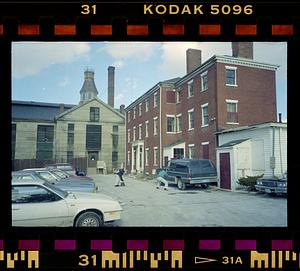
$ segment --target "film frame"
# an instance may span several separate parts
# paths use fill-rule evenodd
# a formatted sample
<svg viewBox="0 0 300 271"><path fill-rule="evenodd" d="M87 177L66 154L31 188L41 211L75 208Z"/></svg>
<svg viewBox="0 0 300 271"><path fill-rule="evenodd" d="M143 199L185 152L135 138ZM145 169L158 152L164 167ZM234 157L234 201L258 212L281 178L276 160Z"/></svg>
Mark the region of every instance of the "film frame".
<svg viewBox="0 0 300 271"><path fill-rule="evenodd" d="M297 137L296 119L294 113L296 106L296 95L294 89L297 85L297 65L299 58L299 18L300 5L294 1L289 3L266 1L258 1L246 2L255 6L256 14L249 17L220 16L214 17L207 15L199 18L195 16L147 15L142 14L142 6L148 2L135 1L119 3L115 1L108 3L95 2L100 11L96 16L80 14L82 2L44 3L40 1L33 1L29 3L17 3L19 8L15 8L16 3L0 3L4 11L0 11L0 59L1 89L8 91L1 91L2 113L5 117L5 131L10 131L11 117L10 105L11 75L11 43L16 41L164 41L285 41L288 45L288 116L289 120L288 137L288 165L289 175L296 179L296 174L299 164L296 153ZM135 258L139 251L148 251L148 253L161 253L177 251L182 251L182 266L171 265L170 261L161 261L157 266L153 266L147 261L131 266L115 266L106 269L122 269L133 268L142 270L155 269L196 269L200 268L223 269L265 269L251 267L250 251L256 250L262 253L267 253L271 263L276 258L273 268L278 268L280 253L291 252L290 258L293 259L292 251L297 253L295 262L284 262L283 269L300 268L299 256L300 246L298 214L297 183L290 183L288 191L288 228L282 228L184 228L104 228L99 232L93 229L71 229L15 228L11 227L10 198L4 191L10 191L9 182L2 185L1 198L5 219L1 219L0 250L4 251L0 258L1 268L8 268L8 253L19 253L17 257L21 258L21 251L24 251L24 260L15 263L14 268L35 269L26 265L31 251L39 251L39 269L46 270L63 268L72 270L86 268L103 268L100 263L84 267L77 265L80 255L86 254L90 257L101 251L112 251L119 254L132 251ZM2 156L5 170L11 168L9 157L10 146L5 144ZM196 262L195 257L213 260L217 259L216 263L207 262L200 265ZM219 5L245 4L240 2L229 2L217 1ZM222 263L224 257L228 257L229 264ZM6 179L10 179L10 171L5 172ZM165 6L174 3L164 2ZM6 139L10 142L10 133ZM152 254L155 259L159 254ZM239 263L239 256L242 260L242 264ZM162 2L154 2L159 6ZM290 14L286 18L281 15ZM186 3L178 2L179 6ZM195 1L188 4L199 3ZM69 14L64 14L67 9Z"/></svg>

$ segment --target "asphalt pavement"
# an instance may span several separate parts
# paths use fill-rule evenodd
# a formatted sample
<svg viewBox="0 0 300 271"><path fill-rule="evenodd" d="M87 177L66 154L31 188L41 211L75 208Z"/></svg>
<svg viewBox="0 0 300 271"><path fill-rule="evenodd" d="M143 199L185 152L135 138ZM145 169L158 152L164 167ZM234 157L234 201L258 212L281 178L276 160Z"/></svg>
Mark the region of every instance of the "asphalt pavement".
<svg viewBox="0 0 300 271"><path fill-rule="evenodd" d="M211 187L206 189L198 187L189 187L185 190L181 191L176 186L170 185L166 192L161 185L161 189L156 189L155 180L141 179L126 175L123 177L125 181L125 186L115 187L115 175L94 175L91 176L99 187L99 192L112 197L120 202L123 209L121 220L114 224L114 226L136 226L140 227L147 226L154 226L183 227L187 226L206 227L287 227L287 198L281 196L273 197L262 193L236 192L226 191Z"/></svg>

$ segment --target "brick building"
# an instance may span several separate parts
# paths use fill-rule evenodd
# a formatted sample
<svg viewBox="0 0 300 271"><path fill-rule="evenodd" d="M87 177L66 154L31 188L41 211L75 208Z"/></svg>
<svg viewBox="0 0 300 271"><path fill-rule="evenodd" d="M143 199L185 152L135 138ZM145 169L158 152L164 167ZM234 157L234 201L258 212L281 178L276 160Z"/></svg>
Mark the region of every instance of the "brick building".
<svg viewBox="0 0 300 271"><path fill-rule="evenodd" d="M216 163L216 149L218 145L216 132L231 128L266 122L277 122L275 74L278 66L258 62L253 60L253 42L233 42L232 47L232 56L219 56L215 55L201 64L201 50L190 49L186 51L187 74L181 78L176 78L158 83L126 108L126 167L128 172L137 172L149 174L153 174L156 168L166 165L167 161L173 158L185 157L194 158L208 158Z"/></svg>

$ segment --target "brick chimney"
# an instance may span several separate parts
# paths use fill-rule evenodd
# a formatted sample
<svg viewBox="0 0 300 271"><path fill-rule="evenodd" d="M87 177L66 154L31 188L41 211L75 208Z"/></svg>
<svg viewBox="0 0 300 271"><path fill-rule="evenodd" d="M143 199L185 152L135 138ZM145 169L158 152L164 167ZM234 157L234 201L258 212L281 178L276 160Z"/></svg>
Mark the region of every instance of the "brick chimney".
<svg viewBox="0 0 300 271"><path fill-rule="evenodd" d="M121 105L120 106L120 113L124 115L125 115L125 105L123 104Z"/></svg>
<svg viewBox="0 0 300 271"><path fill-rule="evenodd" d="M187 74L191 72L197 68L201 65L201 50L193 49L188 49L186 52L186 64Z"/></svg>
<svg viewBox="0 0 300 271"><path fill-rule="evenodd" d="M232 42L232 55L233 57L242 58L253 59L253 42Z"/></svg>
<svg viewBox="0 0 300 271"><path fill-rule="evenodd" d="M111 66L109 66L108 69L108 105L109 105L114 108L114 83L115 71L115 67Z"/></svg>
<svg viewBox="0 0 300 271"><path fill-rule="evenodd" d="M63 113L64 111L64 104L62 103L60 104L59 105L59 113Z"/></svg>

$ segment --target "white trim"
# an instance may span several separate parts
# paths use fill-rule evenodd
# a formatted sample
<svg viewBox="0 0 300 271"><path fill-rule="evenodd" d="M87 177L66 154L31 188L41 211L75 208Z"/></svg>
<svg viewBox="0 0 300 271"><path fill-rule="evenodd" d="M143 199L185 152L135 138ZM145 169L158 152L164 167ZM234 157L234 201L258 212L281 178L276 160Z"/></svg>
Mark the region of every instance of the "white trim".
<svg viewBox="0 0 300 271"><path fill-rule="evenodd" d="M194 110L194 108L190 109L189 108L188 113L195 111Z"/></svg>
<svg viewBox="0 0 300 271"><path fill-rule="evenodd" d="M208 70L207 70L199 75L202 76L200 77L207 75L208 74Z"/></svg>
<svg viewBox="0 0 300 271"><path fill-rule="evenodd" d="M206 104L202 104L201 107L201 108L205 107L209 105L209 103L204 103Z"/></svg>
<svg viewBox="0 0 300 271"><path fill-rule="evenodd" d="M154 120L158 119L158 116L157 116L152 119Z"/></svg>
<svg viewBox="0 0 300 271"><path fill-rule="evenodd" d="M195 144L188 144L188 147L195 147Z"/></svg>
<svg viewBox="0 0 300 271"><path fill-rule="evenodd" d="M226 122L226 124L239 125L239 123L231 122Z"/></svg>
<svg viewBox="0 0 300 271"><path fill-rule="evenodd" d="M155 92L153 96L153 108L156 108L158 105L158 101L156 105L155 103L156 97L158 94L158 92Z"/></svg>
<svg viewBox="0 0 300 271"><path fill-rule="evenodd" d="M166 114L166 117L175 117L177 115L174 115Z"/></svg>
<svg viewBox="0 0 300 271"><path fill-rule="evenodd" d="M207 142L201 142L201 145L209 145L209 141L205 141Z"/></svg>
<svg viewBox="0 0 300 271"><path fill-rule="evenodd" d="M139 103L139 116L143 115L142 114L142 103Z"/></svg>
<svg viewBox="0 0 300 271"><path fill-rule="evenodd" d="M236 100L226 99L226 101L225 99L226 103L238 103L238 100Z"/></svg>
<svg viewBox="0 0 300 271"><path fill-rule="evenodd" d="M226 65L225 67L226 69L237 70L237 67L235 66L228 66Z"/></svg>
<svg viewBox="0 0 300 271"><path fill-rule="evenodd" d="M132 142L130 141L131 137L131 129L128 129L127 132L127 143L128 143ZM128 135L129 135L129 136L128 137Z"/></svg>

